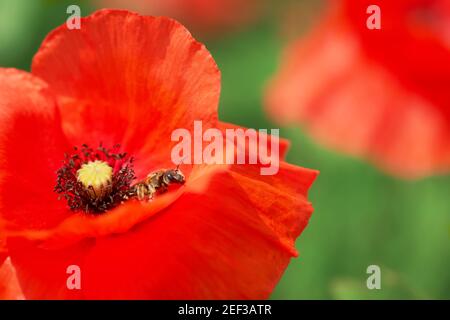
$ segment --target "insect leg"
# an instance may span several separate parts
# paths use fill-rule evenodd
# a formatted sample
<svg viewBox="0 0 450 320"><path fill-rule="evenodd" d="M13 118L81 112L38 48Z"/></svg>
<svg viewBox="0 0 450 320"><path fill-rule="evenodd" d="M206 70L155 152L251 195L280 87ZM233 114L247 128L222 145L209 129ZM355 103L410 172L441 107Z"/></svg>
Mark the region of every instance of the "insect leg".
<svg viewBox="0 0 450 320"><path fill-rule="evenodd" d="M156 194L156 189L153 185L149 184L147 186L148 191L147 196L148 194L148 201L151 201L153 199L155 192Z"/></svg>
<svg viewBox="0 0 450 320"><path fill-rule="evenodd" d="M147 188L145 184L139 184L135 186L136 191L136 195L139 201L140 199L140 201L144 200L147 193Z"/></svg>

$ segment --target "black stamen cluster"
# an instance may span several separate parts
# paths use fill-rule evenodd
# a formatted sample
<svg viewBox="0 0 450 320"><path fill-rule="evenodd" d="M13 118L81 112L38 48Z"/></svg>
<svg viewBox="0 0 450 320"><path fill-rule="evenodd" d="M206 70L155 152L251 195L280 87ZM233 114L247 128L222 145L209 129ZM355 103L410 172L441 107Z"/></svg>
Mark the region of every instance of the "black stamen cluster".
<svg viewBox="0 0 450 320"><path fill-rule="evenodd" d="M84 143L81 148L74 147L74 151L71 155L65 154L63 165L57 172L57 182L54 191L60 195L58 199L65 198L71 210L97 214L102 213L116 206L129 198L131 191L131 184L135 177L133 166L133 158L124 153L118 152L121 145L115 145L110 150L101 145L94 150ZM107 193L101 197L92 197L92 193L84 187L82 183L77 180L77 172L83 164L96 160L104 161L113 168L113 174L110 185L107 188Z"/></svg>

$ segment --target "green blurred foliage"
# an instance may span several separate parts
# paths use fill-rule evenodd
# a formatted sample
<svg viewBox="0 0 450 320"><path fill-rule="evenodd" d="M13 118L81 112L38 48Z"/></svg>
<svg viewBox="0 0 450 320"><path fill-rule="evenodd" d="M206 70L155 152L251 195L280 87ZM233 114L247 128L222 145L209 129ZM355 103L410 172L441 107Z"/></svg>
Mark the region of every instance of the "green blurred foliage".
<svg viewBox="0 0 450 320"><path fill-rule="evenodd" d="M26 70L30 69L32 58L39 47L42 41L49 32L56 27L66 22L69 15L66 12L67 7L72 4L79 5L82 10L82 15L86 15L93 11L89 0L82 1L68 0L0 0L0 66L5 67L13 67Z"/></svg>
<svg viewBox="0 0 450 320"><path fill-rule="evenodd" d="M401 298L450 298L450 292L450 238L447 230L449 224L450 202L446 199L450 193L450 180L446 177L438 177L417 181L402 181L383 175L369 165L357 160L333 153L315 145L297 129L289 129L284 133L294 142L288 160L301 165L318 169L321 173L311 192L311 200L316 208L308 227L297 243L300 254L300 258L293 261L275 293L274 298L290 297L295 298L343 298L351 296L355 298ZM363 287L367 278L366 267L372 264L380 265L382 273L382 290L368 290Z"/></svg>
<svg viewBox="0 0 450 320"><path fill-rule="evenodd" d="M305 135L300 128L281 128L281 135L291 140L292 144L287 161L303 166L320 170L320 175L311 190L310 195L315 211L308 226L297 242L300 257L292 261L272 296L275 299L416 299L432 298L450 299L450 177L434 177L417 181L402 181L385 175L369 164L324 148ZM265 19L236 33L207 38L206 43L222 71L222 92L219 115L222 120L255 128L278 128L266 116L263 109L264 88L276 69L285 39L280 34L281 15L269 14ZM33 56L46 34L67 19L66 9L69 4L80 4L83 16L93 11L88 2L47 0L0 0L0 65L28 70ZM373 264L380 265L382 274L382 290L368 290L366 286L366 268Z"/></svg>

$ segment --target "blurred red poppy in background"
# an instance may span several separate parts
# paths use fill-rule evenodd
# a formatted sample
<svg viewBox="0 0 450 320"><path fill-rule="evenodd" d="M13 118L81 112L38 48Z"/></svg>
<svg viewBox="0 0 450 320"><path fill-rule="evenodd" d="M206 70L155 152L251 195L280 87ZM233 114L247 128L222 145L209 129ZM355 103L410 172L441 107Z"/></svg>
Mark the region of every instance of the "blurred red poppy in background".
<svg viewBox="0 0 450 320"><path fill-rule="evenodd" d="M111 8L128 9L147 15L159 15L168 16L177 19L189 28L203 34L212 34L218 32L228 32L231 30L255 21L262 13L265 0L247 0L243 1L239 0L163 0L98 0L99 6Z"/></svg>
<svg viewBox="0 0 450 320"><path fill-rule="evenodd" d="M285 123L293 122L302 124L312 135L325 144L356 155L368 157L385 170L395 175L411 178L448 171L450 166L450 3L445 0L399 0L393 1L343 0L329 2L329 7L316 28L310 33L289 47L282 61L280 70L269 87L267 98L268 112L278 120ZM378 5L381 10L381 29L368 29L366 22L373 12L366 12L369 5Z"/></svg>
<svg viewBox="0 0 450 320"><path fill-rule="evenodd" d="M1 258L5 258L7 252L25 297L33 299L91 298L158 299L267 298L280 278L291 257L297 255L294 242L307 224L312 211L306 195L318 172L281 162L279 172L272 176L260 176L260 165L183 165L186 185L155 197L152 202L123 199L100 215L70 210L67 203L53 192L56 182L56 172L63 165L64 155L77 154L65 162L64 173L71 174L67 162L76 167L84 156L72 148L83 144L112 146L120 142L120 149L134 158L134 170L138 180L157 169L174 167L169 155L175 142L170 141L171 132L177 128L192 128L193 120L201 120L204 128L236 128L216 119L220 90L220 73L213 59L203 45L194 40L188 31L176 21L166 18L143 17L126 11L103 10L81 20L81 30L68 30L64 24L48 35L33 60L32 74L13 69L0 69L0 147L2 158L0 165L0 182L1 234L7 238ZM81 290L68 290L66 268L75 264L81 268ZM287 149L287 141L281 141L280 153L283 158ZM3 288L12 288L6 282L12 279L0 276ZM114 174L121 178L126 169L115 169Z"/></svg>

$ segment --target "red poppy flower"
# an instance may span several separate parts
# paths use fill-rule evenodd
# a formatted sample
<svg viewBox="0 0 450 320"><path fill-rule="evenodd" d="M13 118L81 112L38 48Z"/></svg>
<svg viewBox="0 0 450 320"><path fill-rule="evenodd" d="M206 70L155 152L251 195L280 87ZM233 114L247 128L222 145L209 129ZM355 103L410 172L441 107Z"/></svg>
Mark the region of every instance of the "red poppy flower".
<svg viewBox="0 0 450 320"><path fill-rule="evenodd" d="M263 2L255 0L247 0L245 1L237 0L138 0L99 0L99 5L111 8L117 8L133 10L143 14L160 15L174 17L188 26L200 32L207 34L229 30L253 21L259 16L262 10Z"/></svg>
<svg viewBox="0 0 450 320"><path fill-rule="evenodd" d="M175 142L170 141L171 132L177 128L192 128L193 120L203 120L203 127L223 129L236 127L217 121L217 110L220 88L220 71L203 45L195 41L183 26L171 19L140 16L126 11L103 10L81 20L81 30L69 30L64 26L57 28L46 39L33 60L32 74L12 69L0 69L0 147L2 158L0 165L0 198L1 218L0 231L7 239L7 250L25 298L123 298L127 299L176 298L267 298L292 257L297 255L293 242L307 225L312 209L306 194L317 172L281 162L278 174L271 176L261 176L259 170L262 165L182 165L186 178L185 185L156 196L151 202L124 198L122 187L128 183L130 159L121 155L126 151L134 160L134 172L138 181L156 169L174 167L169 156ZM71 180L74 170L91 158L111 164L113 175L110 200L103 202L85 202L91 193L78 190ZM69 290L66 284L69 265L78 265L81 271L81 290ZM286 141L281 141L280 153L283 158L287 148ZM105 147L73 149L84 144L97 147L101 143ZM69 199L58 199L57 190ZM110 148L119 142L120 148Z"/></svg>
<svg viewBox="0 0 450 320"><path fill-rule="evenodd" d="M370 157L382 168L394 174L407 177L416 177L450 170L450 42L450 8L447 1L412 0L378 1L359 0L355 1L332 1L330 9L314 31L291 46L288 50L281 68L270 88L267 98L268 112L281 121L295 121L304 125L311 134L326 144L357 155ZM369 30L366 25L368 6L378 4L381 10L381 30Z"/></svg>

